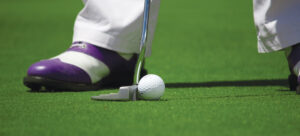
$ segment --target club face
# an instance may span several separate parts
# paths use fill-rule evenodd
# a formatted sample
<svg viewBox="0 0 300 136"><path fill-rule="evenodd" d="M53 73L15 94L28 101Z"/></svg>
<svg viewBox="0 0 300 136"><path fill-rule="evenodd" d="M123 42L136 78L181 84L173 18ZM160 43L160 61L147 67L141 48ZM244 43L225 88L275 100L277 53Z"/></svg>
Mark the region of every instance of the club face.
<svg viewBox="0 0 300 136"><path fill-rule="evenodd" d="M96 96L92 96L91 98L92 100L105 101L128 101L129 99L128 97L124 97L123 95L123 97L118 95L119 94L115 93L113 94L109 94Z"/></svg>
<svg viewBox="0 0 300 136"><path fill-rule="evenodd" d="M92 96L91 98L92 100L107 101L134 101L136 100L137 86L138 85L133 85L131 86L126 86L120 87L119 91L118 93L102 94L98 96Z"/></svg>

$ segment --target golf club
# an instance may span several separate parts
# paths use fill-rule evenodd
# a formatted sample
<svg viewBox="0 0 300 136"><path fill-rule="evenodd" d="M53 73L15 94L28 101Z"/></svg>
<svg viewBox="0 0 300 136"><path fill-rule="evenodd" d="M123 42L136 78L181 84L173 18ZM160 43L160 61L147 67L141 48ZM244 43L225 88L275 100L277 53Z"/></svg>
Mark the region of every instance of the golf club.
<svg viewBox="0 0 300 136"><path fill-rule="evenodd" d="M140 44L140 53L136 64L133 82L133 85L131 86L126 86L120 87L119 92L117 93L104 94L97 96L92 96L91 99L96 100L115 100L124 101L131 100L135 101L137 98L137 86L139 82L140 78L140 74L142 67L146 49L146 44L148 32L149 15L150 7L150 0L145 0L144 4L144 8L143 23L141 39Z"/></svg>

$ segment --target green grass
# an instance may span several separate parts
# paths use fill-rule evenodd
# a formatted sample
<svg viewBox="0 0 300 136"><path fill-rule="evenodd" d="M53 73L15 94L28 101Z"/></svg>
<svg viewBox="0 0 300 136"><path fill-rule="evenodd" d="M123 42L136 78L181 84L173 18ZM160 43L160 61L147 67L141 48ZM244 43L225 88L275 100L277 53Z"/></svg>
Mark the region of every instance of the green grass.
<svg viewBox="0 0 300 136"><path fill-rule="evenodd" d="M288 74L287 64L282 52L267 54L258 54L256 46L256 34L253 22L251 1L232 0L206 1L191 0L187 1L177 0L162 0L158 23L153 44L153 55L147 59L146 66L149 72L160 75L165 81L167 85L166 91L161 101L113 102L100 102L90 100L90 96L117 90L111 90L79 92L47 92L43 93L29 92L27 88L22 85L22 79L26 74L27 68L36 61L54 56L68 48L71 42L73 25L76 15L82 7L81 1L65 0L50 0L46 1L30 0L22 1L10 0L1 2L0 9L0 67L1 71L0 82L0 136L19 135L42 136L53 135L114 135L131 136L170 135L174 136L189 135L242 135L246 136L257 135L274 135L300 135L300 97L293 92L288 91L286 78Z"/></svg>

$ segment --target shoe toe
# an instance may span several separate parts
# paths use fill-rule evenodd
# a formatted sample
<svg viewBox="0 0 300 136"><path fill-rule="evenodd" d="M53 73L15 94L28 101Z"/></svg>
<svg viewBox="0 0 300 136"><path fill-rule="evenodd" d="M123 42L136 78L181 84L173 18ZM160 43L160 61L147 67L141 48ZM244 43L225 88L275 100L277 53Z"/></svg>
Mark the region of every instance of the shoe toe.
<svg viewBox="0 0 300 136"><path fill-rule="evenodd" d="M33 76L45 78L54 80L70 82L83 83L91 83L91 81L87 73L81 69L77 67L63 62L58 59L51 59L49 60L43 60L32 65L30 67L28 70L27 75L29 76Z"/></svg>

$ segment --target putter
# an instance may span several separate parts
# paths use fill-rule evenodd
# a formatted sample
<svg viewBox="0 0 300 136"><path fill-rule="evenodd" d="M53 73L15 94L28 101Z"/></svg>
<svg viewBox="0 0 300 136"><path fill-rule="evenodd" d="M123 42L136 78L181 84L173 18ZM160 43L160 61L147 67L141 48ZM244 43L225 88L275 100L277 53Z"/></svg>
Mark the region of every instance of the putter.
<svg viewBox="0 0 300 136"><path fill-rule="evenodd" d="M128 101L130 100L135 101L138 99L137 92L137 86L139 82L140 78L140 74L142 67L146 49L146 45L148 30L149 15L150 5L150 0L145 0L144 5L143 25L142 30L142 34L140 44L140 53L136 64L133 82L133 85L131 86L126 86L120 87L119 92L117 93L104 94L97 96L92 96L91 99L94 100L113 101Z"/></svg>

